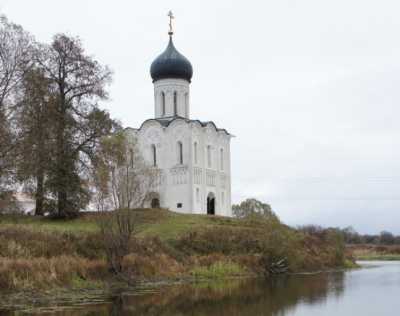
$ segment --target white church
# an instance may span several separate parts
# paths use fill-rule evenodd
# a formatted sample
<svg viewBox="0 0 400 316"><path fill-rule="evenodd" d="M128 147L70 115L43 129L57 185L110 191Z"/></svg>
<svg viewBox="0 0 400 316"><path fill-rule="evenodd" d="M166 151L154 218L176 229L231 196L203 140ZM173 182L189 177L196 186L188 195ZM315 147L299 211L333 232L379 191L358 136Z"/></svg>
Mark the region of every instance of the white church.
<svg viewBox="0 0 400 316"><path fill-rule="evenodd" d="M160 175L160 181L151 196L150 203L152 207L160 207L183 213L205 214L231 216L231 179L230 142L232 135L222 128L218 128L214 122L190 118L190 86L193 73L193 69L189 60L177 51L172 40L173 34L170 22L169 43L164 52L155 59L151 65L150 72L154 87L154 117L144 121L138 129L128 128L127 132L137 139L138 144L143 156L148 163L159 170Z"/></svg>

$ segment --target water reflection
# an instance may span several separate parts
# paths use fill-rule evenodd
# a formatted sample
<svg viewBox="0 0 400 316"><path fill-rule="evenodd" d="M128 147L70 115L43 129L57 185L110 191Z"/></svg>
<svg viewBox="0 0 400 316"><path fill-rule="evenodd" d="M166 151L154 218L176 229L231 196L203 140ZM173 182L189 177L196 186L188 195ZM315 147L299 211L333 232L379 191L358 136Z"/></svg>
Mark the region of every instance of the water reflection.
<svg viewBox="0 0 400 316"><path fill-rule="evenodd" d="M330 291L334 291L336 295L340 295L343 291L344 272L334 274L325 274L277 278L271 281L259 280L238 280L219 283L165 287L157 293L140 296L128 295L123 295L117 298L117 302L113 303L112 315L209 315L272 315L276 313L283 313L302 301L309 303L324 301Z"/></svg>
<svg viewBox="0 0 400 316"><path fill-rule="evenodd" d="M165 286L158 289L131 293L123 293L114 297L107 303L54 311L45 315L70 316L109 315L160 315L164 316L175 315L205 315L209 316L264 315L353 315L359 302L363 300L363 312L355 314L368 315L373 310L381 311L380 315L385 315L384 305L390 306L385 300L389 300L392 305L398 300L392 300L384 288L400 291L400 263L390 265L382 263L379 268L347 272L323 273L315 275L308 275L281 277L270 280L255 279L247 280L231 280L219 282ZM369 296L377 298L380 292L380 307L376 300L370 301L364 299ZM33 315L43 315L42 311L36 311Z"/></svg>

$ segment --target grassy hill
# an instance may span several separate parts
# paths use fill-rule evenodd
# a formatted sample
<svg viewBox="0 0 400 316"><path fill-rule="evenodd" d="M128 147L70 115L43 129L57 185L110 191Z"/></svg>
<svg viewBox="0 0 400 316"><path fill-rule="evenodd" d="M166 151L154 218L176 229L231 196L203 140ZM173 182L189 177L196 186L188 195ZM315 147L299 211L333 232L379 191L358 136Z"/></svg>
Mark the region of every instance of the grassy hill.
<svg viewBox="0 0 400 316"><path fill-rule="evenodd" d="M260 218L236 219L216 216L179 214L163 210L147 210L128 210L134 217L135 236L130 240L128 254L123 257L122 266L123 273L131 280L139 282L180 279L213 278L264 275L268 277L268 268L273 262L286 258L290 272L312 271L345 266L344 245L341 236L333 230L328 230L314 234L295 230L275 220L267 220ZM98 225L103 216L108 215L84 213L77 219L65 221L23 216L0 216L0 287L1 291L42 290L54 288L95 287L104 288L116 281L116 277L109 270L104 242Z"/></svg>
<svg viewBox="0 0 400 316"><path fill-rule="evenodd" d="M235 227L239 229L247 226L254 227L261 226L256 223L246 224L244 221L232 218L216 216L210 216L186 214L181 214L160 209L141 209L132 211L135 215L135 219L137 235L139 237L157 236L164 240L176 238L183 234L195 229L204 229L222 226ZM47 232L81 234L98 232L99 228L96 221L102 215L95 213L82 213L78 218L66 221L62 220L54 220L49 218L29 216L4 215L0 216L0 222L1 228L10 227L32 229L38 231Z"/></svg>

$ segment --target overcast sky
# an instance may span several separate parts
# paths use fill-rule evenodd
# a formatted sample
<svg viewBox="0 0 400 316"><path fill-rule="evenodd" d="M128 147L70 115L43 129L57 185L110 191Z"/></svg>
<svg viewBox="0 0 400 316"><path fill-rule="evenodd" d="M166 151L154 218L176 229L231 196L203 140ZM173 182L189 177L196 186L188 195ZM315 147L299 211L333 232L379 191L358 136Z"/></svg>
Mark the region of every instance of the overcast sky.
<svg viewBox="0 0 400 316"><path fill-rule="evenodd" d="M126 126L138 127L144 120L153 116L153 88L149 72L151 61L166 48L167 40L167 12L171 8L175 15L175 46L192 62L194 73L191 88L191 117L212 121L236 135L231 144L232 166L232 190L234 202L251 196L270 203L282 220L291 225L314 223L326 226L354 226L358 231L375 233L385 229L400 233L400 24L398 0L325 0L234 1L222 0L159 1L43 0L0 0L0 12L29 31L40 41L49 42L55 33L62 32L81 37L87 52L114 70L114 82L110 88L111 100L103 105Z"/></svg>

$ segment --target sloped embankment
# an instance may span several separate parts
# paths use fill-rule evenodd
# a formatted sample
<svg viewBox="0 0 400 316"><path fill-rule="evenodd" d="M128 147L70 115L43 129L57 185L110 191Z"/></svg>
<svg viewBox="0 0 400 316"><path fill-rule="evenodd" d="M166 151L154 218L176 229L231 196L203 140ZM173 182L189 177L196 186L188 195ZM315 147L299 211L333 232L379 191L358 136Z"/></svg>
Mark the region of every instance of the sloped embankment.
<svg viewBox="0 0 400 316"><path fill-rule="evenodd" d="M220 278L236 276L261 275L268 275L268 266L285 257L289 272L311 271L344 266L344 246L341 236L334 230L321 231L317 234L303 232L292 229L276 220L264 220L258 217L242 220L229 218L178 214L163 210L131 210L135 217L135 236L129 241L129 254L124 257L122 263L123 274L130 280L139 281L155 281L188 278ZM69 221L55 221L43 218L23 217L0 217L0 288L2 292L13 292L23 290L44 290L58 288L105 288L119 280L108 268L104 247L97 223L102 214L82 214L79 218Z"/></svg>

